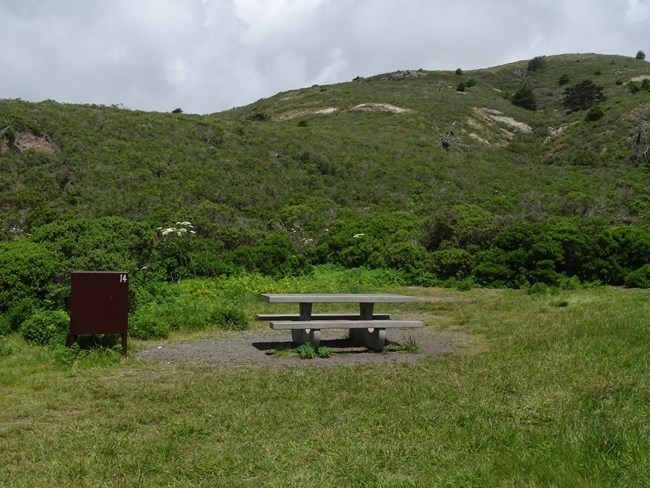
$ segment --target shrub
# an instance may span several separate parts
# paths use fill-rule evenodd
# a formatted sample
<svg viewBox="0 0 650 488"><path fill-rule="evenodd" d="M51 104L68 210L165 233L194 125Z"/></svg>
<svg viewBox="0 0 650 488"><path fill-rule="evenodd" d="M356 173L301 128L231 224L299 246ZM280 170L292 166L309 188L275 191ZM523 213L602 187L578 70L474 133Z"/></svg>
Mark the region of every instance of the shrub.
<svg viewBox="0 0 650 488"><path fill-rule="evenodd" d="M645 51L639 50L636 55L635 58L635 59L640 60L645 60L646 56L644 52Z"/></svg>
<svg viewBox="0 0 650 488"><path fill-rule="evenodd" d="M321 346L316 350L316 354L321 358L330 358L332 355L332 349L326 346Z"/></svg>
<svg viewBox="0 0 650 488"><path fill-rule="evenodd" d="M50 249L44 244L23 241L0 244L0 310L5 311L9 309L11 304L25 299L36 300L43 300L47 299L52 288L52 283L60 268L61 256Z"/></svg>
<svg viewBox="0 0 650 488"><path fill-rule="evenodd" d="M93 218L56 221L42 226L35 230L29 240L45 244L62 256L60 266L67 280L67 273L77 270L111 271L122 270L133 273L149 262L149 254L153 248L153 232L143 224L134 222L118 217Z"/></svg>
<svg viewBox="0 0 650 488"><path fill-rule="evenodd" d="M141 313L138 313L130 318L129 323L129 334L132 338L144 340L153 339L166 339L171 332L169 324L163 321L159 320L154 316Z"/></svg>
<svg viewBox="0 0 650 488"><path fill-rule="evenodd" d="M461 68L457 68L455 72L456 75L461 76L463 75L463 72Z"/></svg>
<svg viewBox="0 0 650 488"><path fill-rule="evenodd" d="M311 274L312 270L311 266L304 255L296 253L293 242L286 235L277 234L269 236L262 244L252 246L242 246L226 254L220 266L223 271L230 272L240 269L250 272L258 272L266 275L279 277Z"/></svg>
<svg viewBox="0 0 650 488"><path fill-rule="evenodd" d="M537 101L534 93L532 89L526 84L518 89L512 96L512 103L515 105L530 111L536 111L537 107Z"/></svg>
<svg viewBox="0 0 650 488"><path fill-rule="evenodd" d="M479 206L468 204L459 204L437 212L422 222L422 238L424 246L431 251L444 247L452 247L466 248L470 246L474 246L482 249L487 247L496 233L498 228L496 220L493 214Z"/></svg>
<svg viewBox="0 0 650 488"><path fill-rule="evenodd" d="M584 80L576 85L566 88L563 101L563 105L568 112L573 112L586 109L599 102L604 102L606 98L603 93L603 87L597 85L589 80Z"/></svg>
<svg viewBox="0 0 650 488"><path fill-rule="evenodd" d="M468 277L472 274L474 265L474 259L471 253L463 249L454 248L450 249L437 250L433 254L433 271L439 278L444 279L452 278L461 279Z"/></svg>
<svg viewBox="0 0 650 488"><path fill-rule="evenodd" d="M565 85L570 82L570 78L568 74L567 75L566 73L561 75L558 81L558 84L561 86Z"/></svg>
<svg viewBox="0 0 650 488"><path fill-rule="evenodd" d="M20 299L9 304L5 313L0 318L0 335L6 334L13 331L18 331L20 325L34 313L39 307L39 301L32 297Z"/></svg>
<svg viewBox="0 0 650 488"><path fill-rule="evenodd" d="M312 344L308 342L302 344L298 347L297 351L301 359L313 359L316 355L316 350Z"/></svg>
<svg viewBox="0 0 650 488"><path fill-rule="evenodd" d="M457 86L456 90L460 92L464 92L466 88L466 86L464 82L462 80Z"/></svg>
<svg viewBox="0 0 650 488"><path fill-rule="evenodd" d="M42 345L47 344L58 338L64 337L69 328L69 317L67 312L59 310L51 311L45 311L41 310L36 312L21 324L19 331L21 335L26 341Z"/></svg>
<svg viewBox="0 0 650 488"><path fill-rule="evenodd" d="M543 56L536 56L529 61L527 67L527 71L532 72L537 70L542 69L546 66L546 58Z"/></svg>
<svg viewBox="0 0 650 488"><path fill-rule="evenodd" d="M646 264L640 268L628 274L625 278L624 282L626 287L633 288L650 288L650 264Z"/></svg>
<svg viewBox="0 0 650 488"><path fill-rule="evenodd" d="M585 120L592 122L596 121L600 119L604 116L604 112L603 108L599 105L595 105L590 108L585 117Z"/></svg>
<svg viewBox="0 0 650 488"><path fill-rule="evenodd" d="M635 94L641 91L641 88L638 82L634 81L630 81L627 85L629 90L632 94Z"/></svg>
<svg viewBox="0 0 650 488"><path fill-rule="evenodd" d="M249 324L245 314L240 310L232 308L224 309L217 310L211 314L210 321L216 325L221 329L230 331L237 330L245 330L249 328Z"/></svg>

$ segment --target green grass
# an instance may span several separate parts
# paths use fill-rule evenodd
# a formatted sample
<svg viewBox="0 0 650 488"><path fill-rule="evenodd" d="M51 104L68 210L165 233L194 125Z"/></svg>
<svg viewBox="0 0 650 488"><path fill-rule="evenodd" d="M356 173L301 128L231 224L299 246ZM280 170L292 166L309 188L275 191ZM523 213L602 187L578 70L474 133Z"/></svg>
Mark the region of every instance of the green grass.
<svg viewBox="0 0 650 488"><path fill-rule="evenodd" d="M450 486L644 486L650 484L650 357L647 350L650 308L648 291L604 288L534 295L522 291L413 289L407 291L434 299L401 306L400 312L422 315L429 326L473 337L456 355L423 358L415 364L387 364L326 368L299 367L283 369L236 365L171 364L130 357L123 359L111 351L94 351L75 361L62 361L60 352L27 345L15 335L3 340L0 357L0 485L5 486ZM242 306L250 315L264 306L242 290ZM170 341L188 340L198 332L178 333ZM213 329L202 333L217 337L224 332ZM406 291L384 286L383 291ZM293 289L299 285L275 283ZM184 286L209 286L198 282Z"/></svg>

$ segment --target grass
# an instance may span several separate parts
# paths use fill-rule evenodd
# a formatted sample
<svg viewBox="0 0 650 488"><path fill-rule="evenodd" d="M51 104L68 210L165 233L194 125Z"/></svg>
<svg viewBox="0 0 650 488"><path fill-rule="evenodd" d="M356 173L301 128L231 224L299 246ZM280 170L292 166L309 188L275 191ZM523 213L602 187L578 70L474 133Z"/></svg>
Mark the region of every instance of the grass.
<svg viewBox="0 0 650 488"><path fill-rule="evenodd" d="M0 361L0 485L5 486L440 486L646 486L650 481L650 357L647 346L650 305L648 291L605 288L529 296L523 291L411 289L430 300L401 305L400 312L422 315L427 325L472 335L482 347L462 349L460 354L421 358L417 363L325 368L268 368L250 366L158 363L96 350L76 361L62 361L55 350L27 345L15 335L2 340ZM252 301L244 308L250 312L263 305ZM186 339L196 332L172 337L173 341ZM224 332L211 329L214 337Z"/></svg>

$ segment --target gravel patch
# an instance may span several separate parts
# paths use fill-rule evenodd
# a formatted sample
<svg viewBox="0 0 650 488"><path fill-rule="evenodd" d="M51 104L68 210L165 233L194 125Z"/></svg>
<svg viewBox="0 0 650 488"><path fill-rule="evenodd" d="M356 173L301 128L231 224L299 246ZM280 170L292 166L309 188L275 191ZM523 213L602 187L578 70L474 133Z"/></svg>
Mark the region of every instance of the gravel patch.
<svg viewBox="0 0 650 488"><path fill-rule="evenodd" d="M265 366L323 367L377 363L412 363L427 357L459 353L468 338L465 334L437 331L430 327L424 327L419 329L407 330L386 330L388 346L385 352L371 351L348 340L346 330L321 330L321 346L326 346L331 349L332 355L328 358L300 359L295 353L295 347L291 341L290 331L276 331L260 328L243 332L231 333L212 339L200 341L149 347L137 352L136 356L147 359L168 362L197 362L219 364L240 364ZM411 341L415 341L418 347L418 353L409 353L398 349ZM275 351L293 349L293 352L279 354Z"/></svg>

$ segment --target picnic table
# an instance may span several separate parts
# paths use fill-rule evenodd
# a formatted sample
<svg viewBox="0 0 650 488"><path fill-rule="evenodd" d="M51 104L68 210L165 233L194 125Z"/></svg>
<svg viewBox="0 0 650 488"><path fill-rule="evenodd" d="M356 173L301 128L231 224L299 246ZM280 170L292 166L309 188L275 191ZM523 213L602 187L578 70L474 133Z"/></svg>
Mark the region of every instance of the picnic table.
<svg viewBox="0 0 650 488"><path fill-rule="evenodd" d="M270 322L270 327L275 330L291 330L293 341L298 344L309 342L315 347L320 347L320 330L325 329L348 329L352 339L374 350L383 350L386 342L386 328L409 328L422 327L422 322L413 320L394 320L387 314L378 314L374 312L375 304L412 302L415 297L395 294L315 294L261 294L261 298L270 303L290 303L299 305L299 314L257 314L257 320ZM312 313L315 303L353 303L359 305L359 311L355 313Z"/></svg>

